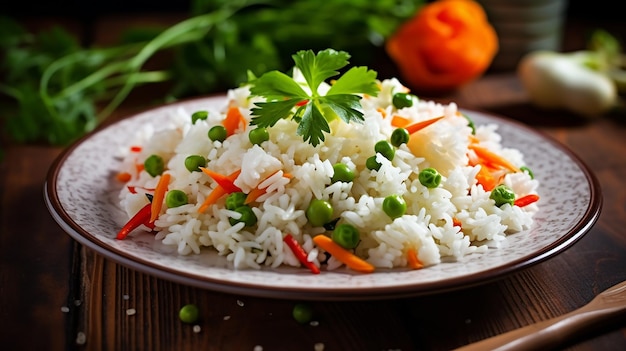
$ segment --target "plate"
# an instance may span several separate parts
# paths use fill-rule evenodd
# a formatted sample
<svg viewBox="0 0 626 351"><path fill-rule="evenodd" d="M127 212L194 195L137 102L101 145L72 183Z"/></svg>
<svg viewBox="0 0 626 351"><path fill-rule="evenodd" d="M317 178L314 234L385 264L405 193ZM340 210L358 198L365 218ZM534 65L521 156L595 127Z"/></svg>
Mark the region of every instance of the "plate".
<svg viewBox="0 0 626 351"><path fill-rule="evenodd" d="M117 196L122 185L115 180L120 160L115 153L130 144L136 130L146 123L160 124L178 108L192 111L211 106L222 107L226 96L213 96L160 106L120 121L86 136L68 148L55 160L46 179L44 195L47 207L57 223L75 240L105 257L130 268L161 278L183 284L228 293L262 297L319 300L347 300L393 298L430 294L462 288L490 281L543 261L569 248L589 230L598 218L602 204L599 183L587 166L571 151L551 138L516 121L476 111L462 110L478 124L496 123L504 146L516 148L524 152L524 159L539 181L540 209L530 230L508 236L504 246L484 253L469 255L459 262L446 262L420 270L380 269L371 274L363 274L344 269L312 274L306 269L289 267L237 270L230 268L225 259L209 249L197 255L181 256L154 240L153 234L141 233L120 241L115 239L117 231L127 220L119 206Z"/></svg>

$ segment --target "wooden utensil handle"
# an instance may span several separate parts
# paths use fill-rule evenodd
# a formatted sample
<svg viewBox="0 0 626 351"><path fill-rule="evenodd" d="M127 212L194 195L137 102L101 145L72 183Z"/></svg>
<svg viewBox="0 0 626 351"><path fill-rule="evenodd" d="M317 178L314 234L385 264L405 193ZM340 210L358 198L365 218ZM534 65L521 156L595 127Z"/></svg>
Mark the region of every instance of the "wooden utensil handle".
<svg viewBox="0 0 626 351"><path fill-rule="evenodd" d="M564 315L533 324L474 343L465 346L457 349L457 351L476 351L491 350L495 351L532 350L549 349L562 344L569 338L580 333L596 330L610 320L624 312L624 308L591 309L583 307Z"/></svg>

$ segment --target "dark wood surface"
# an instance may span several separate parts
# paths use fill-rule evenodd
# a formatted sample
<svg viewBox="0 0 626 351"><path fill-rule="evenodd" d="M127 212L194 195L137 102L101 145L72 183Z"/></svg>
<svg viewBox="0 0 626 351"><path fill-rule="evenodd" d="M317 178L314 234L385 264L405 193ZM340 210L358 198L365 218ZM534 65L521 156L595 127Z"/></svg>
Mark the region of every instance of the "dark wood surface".
<svg viewBox="0 0 626 351"><path fill-rule="evenodd" d="M563 111L539 111L531 106L513 72L490 73L454 94L438 97L440 101L454 101L464 108L481 110L519 120L554 138L572 150L593 170L601 185L604 205L599 220L584 237L567 250L543 262L494 282L431 296L371 301L312 302L319 325L300 325L290 316L295 301L224 294L173 283L125 268L75 243L53 220L43 203L43 184L48 170L62 148L37 145L7 145L0 172L0 348L4 350L255 350L256 345L265 350L315 350L315 345L323 345L325 350L447 350L539 321L564 314L584 305L603 290L626 278L626 116L609 116L593 121L583 121ZM609 324L593 328L566 342L561 348L571 350L626 350L626 317ZM186 303L196 303L201 309L200 332L180 322L177 315L179 308ZM143 99L131 100L116 113L115 118L122 118L146 107ZM100 23L97 30L108 29L109 34L116 29Z"/></svg>

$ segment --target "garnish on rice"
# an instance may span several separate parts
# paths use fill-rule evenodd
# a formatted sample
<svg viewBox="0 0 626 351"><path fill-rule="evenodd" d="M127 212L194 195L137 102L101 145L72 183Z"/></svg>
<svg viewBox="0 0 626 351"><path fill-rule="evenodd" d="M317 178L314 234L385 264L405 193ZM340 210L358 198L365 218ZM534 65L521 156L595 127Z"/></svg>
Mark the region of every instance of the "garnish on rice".
<svg viewBox="0 0 626 351"><path fill-rule="evenodd" d="M364 94L376 96L379 90L376 80L377 73L365 67L352 67L337 79L323 95L320 88L326 80L338 75L340 70L348 64L349 53L327 49L314 54L311 50L297 52L292 57L295 63L295 68L300 71L305 81L304 84L279 71L271 71L251 81L251 94L266 98L266 102L257 102L256 107L251 110L253 117L250 124L262 127L270 127L274 125L281 119L290 117L299 123L297 133L314 146L325 140L324 132L329 133L330 129L328 122L338 117L346 123L355 122L364 122L360 101L363 97L358 94Z"/></svg>

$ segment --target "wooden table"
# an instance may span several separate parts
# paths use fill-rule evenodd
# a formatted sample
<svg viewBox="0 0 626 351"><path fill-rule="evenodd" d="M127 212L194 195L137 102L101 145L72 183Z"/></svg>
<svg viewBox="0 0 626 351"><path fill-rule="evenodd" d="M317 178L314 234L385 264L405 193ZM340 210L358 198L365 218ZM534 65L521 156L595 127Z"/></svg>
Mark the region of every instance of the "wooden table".
<svg viewBox="0 0 626 351"><path fill-rule="evenodd" d="M371 301L312 302L318 325L300 325L290 316L295 301L224 294L173 283L125 268L77 244L54 223L43 202L43 184L49 167L63 149L41 145L8 145L0 170L1 207L0 222L0 342L3 350L258 350L317 350L322 344L325 350L446 350L569 312L585 304L601 291L626 278L626 120L625 116L609 116L588 123L563 112L538 111L532 107L514 74L492 72L456 93L437 98L442 101L455 101L462 107L495 113L522 121L547 134L570 148L594 171L602 186L604 205L600 218L590 231L569 249L548 260L494 282L431 296ZM626 324L622 320L600 328L600 333L582 333L563 347L573 350L626 350ZM181 323L177 315L179 308L186 303L196 303L201 309L200 331L194 331L191 325ZM132 100L117 112L116 118L122 118L144 107Z"/></svg>

